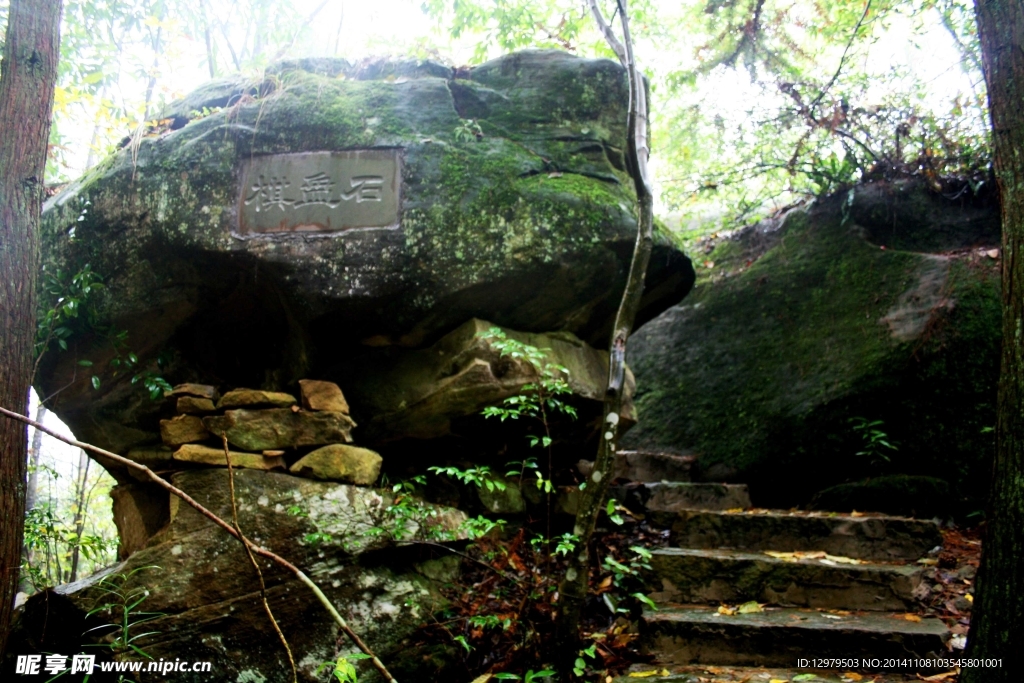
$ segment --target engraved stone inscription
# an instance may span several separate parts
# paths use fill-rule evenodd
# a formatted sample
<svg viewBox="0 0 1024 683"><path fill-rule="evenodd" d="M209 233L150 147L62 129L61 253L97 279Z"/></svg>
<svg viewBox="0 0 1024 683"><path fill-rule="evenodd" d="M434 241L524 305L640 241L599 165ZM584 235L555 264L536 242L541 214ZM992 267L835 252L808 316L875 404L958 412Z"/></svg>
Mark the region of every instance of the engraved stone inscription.
<svg viewBox="0 0 1024 683"><path fill-rule="evenodd" d="M399 223L400 195L400 162L398 151L373 149L335 152L314 152L254 157L243 166L239 216L239 233L312 232L336 232L355 228L394 227Z"/></svg>

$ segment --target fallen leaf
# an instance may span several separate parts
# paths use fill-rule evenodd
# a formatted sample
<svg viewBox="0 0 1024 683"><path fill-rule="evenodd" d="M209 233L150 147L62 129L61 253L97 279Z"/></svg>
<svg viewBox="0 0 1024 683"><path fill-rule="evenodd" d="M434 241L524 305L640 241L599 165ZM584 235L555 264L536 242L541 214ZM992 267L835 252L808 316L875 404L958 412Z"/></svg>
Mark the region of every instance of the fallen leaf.
<svg viewBox="0 0 1024 683"><path fill-rule="evenodd" d="M865 560L856 559L843 556L837 556L825 554L825 558L835 563L857 565L862 564L866 564Z"/></svg>
<svg viewBox="0 0 1024 683"><path fill-rule="evenodd" d="M474 679L471 683L487 683L492 678L492 674L486 673Z"/></svg>
<svg viewBox="0 0 1024 683"><path fill-rule="evenodd" d="M809 681L818 680L818 675L811 673L804 674L800 674L793 677L791 681Z"/></svg>
<svg viewBox="0 0 1024 683"><path fill-rule="evenodd" d="M772 679L768 682L771 683L788 683L788 679Z"/></svg>
<svg viewBox="0 0 1024 683"><path fill-rule="evenodd" d="M963 595L967 601L973 603L973 596L971 593L967 593Z"/></svg>
<svg viewBox="0 0 1024 683"><path fill-rule="evenodd" d="M917 559L917 563L922 565L929 566L935 566L938 564L938 560L934 558L922 558L918 560Z"/></svg>
<svg viewBox="0 0 1024 683"><path fill-rule="evenodd" d="M763 606L755 601L749 601L737 607L736 611L741 614L745 614L760 613L764 611Z"/></svg>
<svg viewBox="0 0 1024 683"><path fill-rule="evenodd" d="M907 613L902 616L906 621L915 622L921 622L921 617L914 614Z"/></svg>
<svg viewBox="0 0 1024 683"><path fill-rule="evenodd" d="M649 671L635 672L631 672L627 675L630 677L637 678L645 678L662 675L667 675L669 672L662 670L663 671L655 670L651 670Z"/></svg>
<svg viewBox="0 0 1024 683"><path fill-rule="evenodd" d="M857 673L853 672L846 672L842 674L843 681L858 681L862 680L863 676Z"/></svg>
<svg viewBox="0 0 1024 683"><path fill-rule="evenodd" d="M821 615L822 617L831 619L836 620L842 620L842 617L836 615L830 614L826 614L822 613Z"/></svg>
<svg viewBox="0 0 1024 683"><path fill-rule="evenodd" d="M958 670L953 670L947 672L926 677L922 677L922 680L931 681L941 681L950 679L958 675Z"/></svg>
<svg viewBox="0 0 1024 683"><path fill-rule="evenodd" d="M863 517L864 513L853 510L850 515L852 517ZM859 680L860 678L859 676L858 679L853 679L855 680Z"/></svg>
<svg viewBox="0 0 1024 683"><path fill-rule="evenodd" d="M725 605L720 605L717 610L717 613L722 615L731 616L736 613L736 608Z"/></svg>

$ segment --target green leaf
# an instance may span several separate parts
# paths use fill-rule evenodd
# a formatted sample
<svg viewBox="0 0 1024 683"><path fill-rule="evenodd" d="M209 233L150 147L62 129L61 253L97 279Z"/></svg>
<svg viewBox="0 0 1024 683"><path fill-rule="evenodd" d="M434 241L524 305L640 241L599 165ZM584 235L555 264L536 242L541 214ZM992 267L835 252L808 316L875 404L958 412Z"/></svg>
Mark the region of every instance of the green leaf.
<svg viewBox="0 0 1024 683"><path fill-rule="evenodd" d="M93 366L93 362L89 360L83 359L78 361L78 365L84 367L89 367Z"/></svg>
<svg viewBox="0 0 1024 683"><path fill-rule="evenodd" d="M94 390L100 390L101 382L99 377L94 374L91 378L91 384Z"/></svg>

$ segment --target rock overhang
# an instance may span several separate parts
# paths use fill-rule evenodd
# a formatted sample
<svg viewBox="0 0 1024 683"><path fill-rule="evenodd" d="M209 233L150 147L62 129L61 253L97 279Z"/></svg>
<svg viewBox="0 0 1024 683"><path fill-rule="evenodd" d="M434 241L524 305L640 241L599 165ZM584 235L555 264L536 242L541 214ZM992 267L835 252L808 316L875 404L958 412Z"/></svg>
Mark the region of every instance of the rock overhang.
<svg viewBox="0 0 1024 683"><path fill-rule="evenodd" d="M632 185L624 165L626 81L622 68L612 61L582 59L554 51L527 51L463 70L426 62L304 60L276 65L262 82L228 81L206 85L165 111L165 127L136 140L47 203L44 214L45 267L71 272L87 263L107 281L96 311L108 328L127 329L129 349L152 371L160 354L174 352L173 381L222 379L233 385L285 384L351 348L368 344L425 347L474 316L533 333L563 329L603 348L626 275L635 235ZM397 177L392 190L398 218L327 230L308 216L289 223L283 208L318 200L336 204L381 198L386 184L357 180L373 173L310 162L296 173L247 177L254 165L287 158L352 156L363 152L392 158ZM67 412L94 412L85 406L97 398L76 361L88 357L103 380L102 400L130 413L127 381L109 368L119 353L96 334L83 332L68 353L46 358L40 382L50 391L71 384L61 399ZM693 269L688 259L663 232L657 240L638 325L682 298L693 284ZM282 210L280 224L262 232L242 220L255 201Z"/></svg>

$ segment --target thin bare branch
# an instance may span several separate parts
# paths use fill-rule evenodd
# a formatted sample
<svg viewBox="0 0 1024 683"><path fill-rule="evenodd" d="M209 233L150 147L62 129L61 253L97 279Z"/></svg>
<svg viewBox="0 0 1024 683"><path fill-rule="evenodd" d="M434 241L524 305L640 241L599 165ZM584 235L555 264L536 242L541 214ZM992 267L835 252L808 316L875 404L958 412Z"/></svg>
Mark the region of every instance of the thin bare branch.
<svg viewBox="0 0 1024 683"><path fill-rule="evenodd" d="M234 475L227 438L225 434L221 434L222 443L228 471L229 489L232 511L232 518L235 529L243 543L244 548L251 565L255 571L259 582L261 600L265 611L287 653L293 676L293 683L297 683L297 669L292 651L269 605L266 594L266 586L262 572L249 546L249 541L244 535L241 529L238 516L234 482Z"/></svg>
<svg viewBox="0 0 1024 683"><path fill-rule="evenodd" d="M828 83L824 86L816 97L810 104L808 109L813 112L814 107L818 104L840 75L849 52L858 34L863 23L867 17L871 6L871 0L867 0L865 6L863 13L856 25L847 43L836 71Z"/></svg>
<svg viewBox="0 0 1024 683"><path fill-rule="evenodd" d="M627 57L625 48L614 33L610 26L605 19L596 0L588 0L591 12L599 29L603 35L606 41L617 56L621 64L625 67L627 64Z"/></svg>

